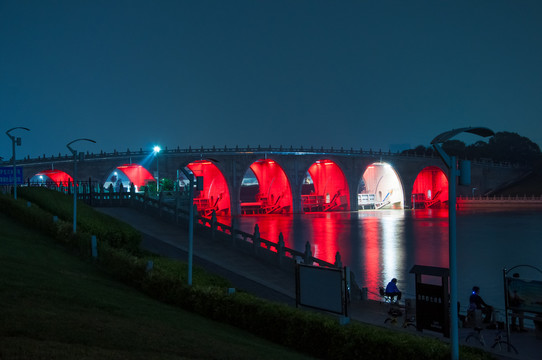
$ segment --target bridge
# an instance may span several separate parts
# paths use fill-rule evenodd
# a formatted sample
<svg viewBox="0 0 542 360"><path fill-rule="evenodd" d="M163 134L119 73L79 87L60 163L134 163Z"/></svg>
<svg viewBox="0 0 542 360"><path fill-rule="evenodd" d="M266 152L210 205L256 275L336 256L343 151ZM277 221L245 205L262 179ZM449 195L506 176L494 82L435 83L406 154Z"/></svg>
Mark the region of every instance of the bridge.
<svg viewBox="0 0 542 360"><path fill-rule="evenodd" d="M182 187L187 183L181 169L187 170L203 180L203 187L196 193L194 201L201 213L243 214L298 213L317 211L351 210L363 208L409 208L445 206L448 198L448 182L446 170L439 157L408 155L373 150L257 147L165 149L158 153L144 150L107 153L80 153L78 157L76 180L91 181L107 189L121 182L126 188L133 184L139 188L158 178L171 179ZM471 186L457 186L457 196L484 195L516 180L526 173L526 169L488 161L473 161L471 165ZM23 177L28 184L38 183L44 179L57 186L66 186L72 181L74 173L74 159L72 155L28 158L17 161L17 166L23 168ZM6 161L3 166L12 165Z"/></svg>

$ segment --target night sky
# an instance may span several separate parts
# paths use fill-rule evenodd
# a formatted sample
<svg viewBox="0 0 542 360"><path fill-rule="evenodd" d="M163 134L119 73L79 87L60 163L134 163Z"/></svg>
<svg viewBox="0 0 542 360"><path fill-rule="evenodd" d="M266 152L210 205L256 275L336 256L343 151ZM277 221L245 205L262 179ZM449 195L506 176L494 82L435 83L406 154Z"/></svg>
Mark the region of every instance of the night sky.
<svg viewBox="0 0 542 360"><path fill-rule="evenodd" d="M450 129L467 126L485 126L497 131L517 132L542 146L542 0L470 1L337 1L297 0L196 1L0 0L0 117L2 133L16 125L31 128L30 132L19 130L11 133L22 138L22 146L17 148L17 157L68 154L67 143L78 138L92 138L97 144L81 142L75 147L80 151L100 152L149 149L155 144L170 148L261 145L396 150L428 144L435 136ZM0 154L7 162L11 157L11 140L2 134L0 144ZM468 143L482 138L458 138Z"/></svg>

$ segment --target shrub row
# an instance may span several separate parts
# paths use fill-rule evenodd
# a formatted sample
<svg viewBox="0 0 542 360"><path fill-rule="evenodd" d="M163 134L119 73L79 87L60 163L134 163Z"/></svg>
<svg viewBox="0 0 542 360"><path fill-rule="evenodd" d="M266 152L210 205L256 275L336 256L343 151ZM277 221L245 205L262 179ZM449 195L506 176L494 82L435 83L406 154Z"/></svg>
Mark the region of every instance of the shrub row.
<svg viewBox="0 0 542 360"><path fill-rule="evenodd" d="M77 202L77 229L83 232L95 235L99 238L104 239L111 246L115 248L123 248L133 252L137 252L142 238L140 233L127 224L104 214L97 212L91 207L81 202ZM22 187L18 192L20 197L38 205L45 210L57 216L62 220L73 223L73 201L71 197L61 192L51 190L41 187Z"/></svg>
<svg viewBox="0 0 542 360"><path fill-rule="evenodd" d="M226 289L229 285L227 281L195 267L193 272L194 286L188 286L186 279L186 264L173 260L150 254L136 253L130 250L111 246L109 241L99 241L97 264L109 273L121 280L137 287L149 295L161 301L178 306L211 319L233 325L280 344L323 359L348 359L360 357L375 359L447 359L451 356L449 346L438 340L405 333L399 333L366 324L354 323L344 326L339 325L337 320L327 315L296 309L283 304L273 303L239 291L228 296ZM81 232L73 236L68 221L59 221L53 225L51 213L35 206L27 207L25 203L0 196L0 203L2 210L22 222L50 235L86 256L90 256L90 234ZM475 348L461 348L461 359L491 359L491 355ZM147 264L150 259L154 265L153 270L147 271ZM84 216L95 216L96 212Z"/></svg>

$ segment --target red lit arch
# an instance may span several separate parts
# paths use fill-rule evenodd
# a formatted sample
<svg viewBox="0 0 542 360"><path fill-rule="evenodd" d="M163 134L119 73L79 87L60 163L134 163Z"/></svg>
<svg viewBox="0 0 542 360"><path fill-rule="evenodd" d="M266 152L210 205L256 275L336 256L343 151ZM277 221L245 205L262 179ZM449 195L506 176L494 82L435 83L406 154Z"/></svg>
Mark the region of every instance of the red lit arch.
<svg viewBox="0 0 542 360"><path fill-rule="evenodd" d="M213 210L218 214L227 215L230 211L230 196L226 180L221 171L210 161L204 160L200 160L188 164L187 168L197 177L203 177L203 190L196 192L194 200L194 203L201 214L205 216L210 216Z"/></svg>
<svg viewBox="0 0 542 360"><path fill-rule="evenodd" d="M256 177L259 187L259 191L256 197L256 203L250 203L255 207L259 207L258 212L266 214L277 213L286 213L291 212L293 202L292 201L291 189L289 181L281 166L272 160L266 159L262 159L253 163L250 168ZM247 207L245 202L245 206L241 205L243 207Z"/></svg>
<svg viewBox="0 0 542 360"><path fill-rule="evenodd" d="M314 193L302 196L303 208L306 211L322 211L345 210L350 209L350 198L348 185L344 174L337 164L330 160L318 160L308 170L314 185Z"/></svg>
<svg viewBox="0 0 542 360"><path fill-rule="evenodd" d="M129 179L130 183L132 183L138 188L146 185L150 181L155 181L155 180L151 173L146 169L140 165L134 164L123 164L125 165L118 166L117 169L123 172Z"/></svg>
<svg viewBox="0 0 542 360"><path fill-rule="evenodd" d="M39 177L41 176L45 177L49 179L49 181L45 180L45 183L49 182L53 182L56 186L68 186L73 180L73 179L70 175L63 171L59 170L45 170L36 174L33 178Z"/></svg>
<svg viewBox="0 0 542 360"><path fill-rule="evenodd" d="M412 193L412 199L413 207L416 208L443 207L448 201L448 180L444 172L439 168L435 166L431 166L422 170L415 180Z"/></svg>

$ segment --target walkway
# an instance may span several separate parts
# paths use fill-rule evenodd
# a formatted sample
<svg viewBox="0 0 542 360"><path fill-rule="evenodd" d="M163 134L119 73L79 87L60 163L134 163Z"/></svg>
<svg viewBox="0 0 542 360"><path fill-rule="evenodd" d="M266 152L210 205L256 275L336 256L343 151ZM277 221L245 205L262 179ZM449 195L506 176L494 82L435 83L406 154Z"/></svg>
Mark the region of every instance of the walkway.
<svg viewBox="0 0 542 360"><path fill-rule="evenodd" d="M263 263L250 256L229 248L226 244L214 243L211 239L194 235L194 264L200 266L229 280L233 287L273 301L281 302L295 307L295 279L294 272L281 271L276 267ZM169 257L187 261L188 237L188 231L172 224L164 222L131 208L96 208L99 210L131 225L143 234L142 248ZM409 326L406 330L401 326L403 322L402 318L395 324L390 322L386 324L388 305L377 301L352 301L348 311L351 320L358 321L397 330L437 337L442 339L442 335L425 331L421 333ZM500 359L538 360L542 351L542 338L536 338L534 330L524 333L512 333L512 342L519 352L519 356L506 353L499 353L495 355ZM497 330L483 330L486 345L485 349L489 351ZM472 329L461 329L459 331L460 344L465 344L465 339ZM474 341L468 344L474 346Z"/></svg>

